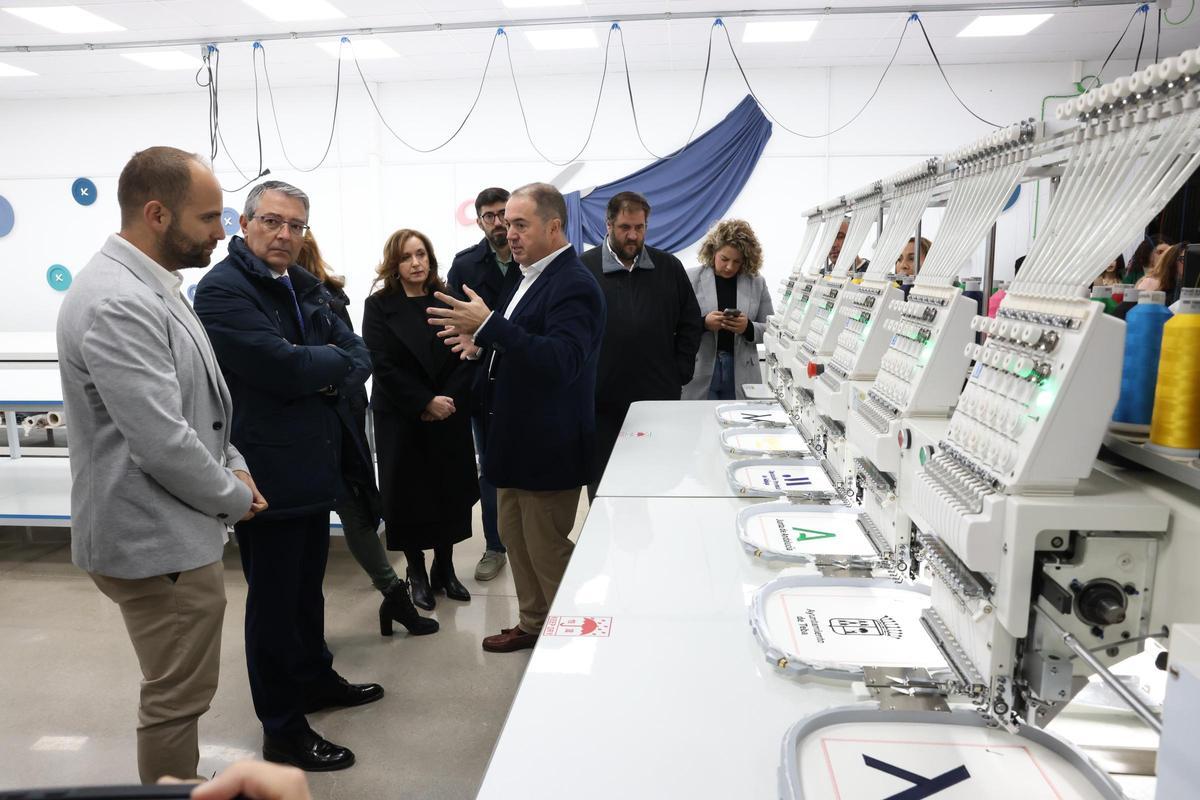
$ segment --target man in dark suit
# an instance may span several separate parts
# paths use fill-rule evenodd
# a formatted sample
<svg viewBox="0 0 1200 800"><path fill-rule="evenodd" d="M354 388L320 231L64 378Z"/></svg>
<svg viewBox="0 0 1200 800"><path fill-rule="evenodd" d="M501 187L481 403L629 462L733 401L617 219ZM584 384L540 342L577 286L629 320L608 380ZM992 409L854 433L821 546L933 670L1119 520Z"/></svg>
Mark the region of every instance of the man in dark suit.
<svg viewBox="0 0 1200 800"><path fill-rule="evenodd" d="M537 183L514 190L506 206L509 244L523 274L520 284L492 310L475 291L466 286L467 303L438 292L438 298L451 307L430 309L431 323L446 326L445 337L464 356L485 359L480 374L487 442L482 472L497 487L499 534L507 547L520 609L520 623L483 640L484 651L509 652L534 647L574 547L568 537L574 523L581 490L591 479L594 463L594 404L596 373L606 314L603 293L565 238L566 204L561 194L552 185Z"/></svg>
<svg viewBox="0 0 1200 800"><path fill-rule="evenodd" d="M603 243L583 254L581 261L597 279L605 295L608 314L598 368L596 395L596 466L593 480L588 486L589 500L593 500L631 402L680 399L682 387L692 380L704 326L699 306L683 265L673 254L645 245L650 206L645 197L634 192L621 192L611 198L606 208L607 236Z"/></svg>
<svg viewBox="0 0 1200 800"><path fill-rule="evenodd" d="M341 770L354 764L354 753L324 739L309 727L304 714L328 707L360 705L381 698L384 689L376 684L351 685L335 672L324 637L324 602L322 587L329 546L329 512L347 490L342 479L344 465L369 460L347 406L339 397L361 386L371 370L367 347L329 308L331 294L317 278L295 264L308 222L309 200L301 190L280 181L267 181L250 190L240 222L245 238L232 237L228 256L199 283L194 306L208 333L233 397L232 437L272 505L267 511L235 527L248 590L245 628L247 661L253 702L264 729L263 758L315 771Z"/></svg>
<svg viewBox="0 0 1200 800"><path fill-rule="evenodd" d="M500 299L513 291L522 278L507 241L508 228L505 218L505 205L511 194L503 188L491 187L480 191L475 201L476 223L485 235L479 243L456 254L446 280L451 292L460 297L465 296L463 286L470 286L489 308L496 308ZM475 569L475 580L484 581L494 579L507 561L506 550L497 531L496 488L482 474L479 481L481 513L485 539L485 551ZM482 462L486 453L486 441L483 435L484 423L481 410L478 405L470 411L476 450Z"/></svg>

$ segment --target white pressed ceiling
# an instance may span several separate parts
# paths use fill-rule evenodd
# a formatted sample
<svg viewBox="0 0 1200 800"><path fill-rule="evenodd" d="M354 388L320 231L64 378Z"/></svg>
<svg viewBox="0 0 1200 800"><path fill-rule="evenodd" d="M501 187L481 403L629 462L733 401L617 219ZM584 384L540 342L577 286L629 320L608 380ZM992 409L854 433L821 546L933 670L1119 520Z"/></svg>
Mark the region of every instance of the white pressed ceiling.
<svg viewBox="0 0 1200 800"><path fill-rule="evenodd" d="M9 14L0 14L0 47L204 38L220 43L236 37L243 42L222 44L222 89L251 87L250 39L294 31L342 29L361 42L376 41L399 55L363 65L368 78L376 82L478 78L495 33L492 28L417 32L371 37L352 33L358 29L403 26L457 25L508 20L514 65L520 74L596 74L599 70L610 23L632 15L700 12L722 17L746 70L884 64L891 55L914 0L870 0L871 5L896 9L893 13L855 15L738 17L734 7L767 11L794 8L800 3L764 0L736 3L701 0L589 0L573 6L514 8L500 0L328 0L345 18L308 21L277 22L242 0L72 0L75 4L126 29L118 33L58 34ZM1054 15L1026 36L961 38L957 35L980 15L976 10L946 11L921 15L943 64L1103 60L1138 4L1043 10ZM45 53L0 52L0 63L37 74L0 79L0 99L183 92L195 89L191 74L152 70L121 56L120 49ZM632 72L702 70L712 18L623 22L622 29ZM278 86L332 85L335 75L331 58L313 58L315 40L264 41L270 56L272 81ZM580 50L536 50L520 31L539 30L514 24L524 20L560 17L587 17L600 47ZM784 20L819 19L819 24L810 42L742 42L746 22ZM1163 26L1162 53L1172 54L1200 43L1200 12L1183 27ZM919 30L913 24L897 59L897 64L928 64L932 62ZM734 68L723 33L715 35L713 69ZM1141 29L1140 14L1115 59L1132 59ZM1152 5L1146 52L1153 54L1156 10ZM824 0L821 6L862 6L864 0ZM941 5L978 7L978 0L941 0ZM0 0L0 8L30 6L30 0ZM1175 2L1171 17L1182 18L1188 3ZM492 63L497 75L504 64L501 57ZM324 40L336 49L337 35Z"/></svg>

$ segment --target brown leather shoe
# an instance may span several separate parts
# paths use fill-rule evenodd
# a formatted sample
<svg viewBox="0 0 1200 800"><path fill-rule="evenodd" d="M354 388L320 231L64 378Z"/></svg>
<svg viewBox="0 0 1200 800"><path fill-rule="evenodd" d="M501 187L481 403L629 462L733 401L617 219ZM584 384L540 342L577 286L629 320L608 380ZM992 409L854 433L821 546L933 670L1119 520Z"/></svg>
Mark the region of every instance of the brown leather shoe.
<svg viewBox="0 0 1200 800"><path fill-rule="evenodd" d="M483 638L482 647L484 651L504 653L533 648L537 644L538 635L525 632L517 626L509 629L502 629L502 633Z"/></svg>

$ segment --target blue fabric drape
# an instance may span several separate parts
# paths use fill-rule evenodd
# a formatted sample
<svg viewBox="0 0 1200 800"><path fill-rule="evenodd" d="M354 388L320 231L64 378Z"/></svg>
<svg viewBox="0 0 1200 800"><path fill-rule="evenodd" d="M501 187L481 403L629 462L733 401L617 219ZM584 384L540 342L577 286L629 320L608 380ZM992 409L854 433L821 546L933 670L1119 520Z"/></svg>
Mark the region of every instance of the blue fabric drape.
<svg viewBox="0 0 1200 800"><path fill-rule="evenodd" d="M651 246L670 252L682 250L702 237L713 223L722 218L747 182L771 135L772 126L753 99L748 95L719 123L679 151L619 180L597 187L584 198L578 191L565 195L568 213L567 237L581 253L586 244L599 245L606 235L605 212L608 199L621 191L636 191L645 196L653 209L647 240Z"/></svg>

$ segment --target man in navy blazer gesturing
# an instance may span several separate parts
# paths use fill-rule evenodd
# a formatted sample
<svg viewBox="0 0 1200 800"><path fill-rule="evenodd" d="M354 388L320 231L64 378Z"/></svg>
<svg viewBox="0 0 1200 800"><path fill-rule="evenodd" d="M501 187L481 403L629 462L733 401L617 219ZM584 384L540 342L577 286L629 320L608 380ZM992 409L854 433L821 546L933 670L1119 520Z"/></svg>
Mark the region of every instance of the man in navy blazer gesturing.
<svg viewBox="0 0 1200 800"><path fill-rule="evenodd" d="M534 183L515 190L507 202L508 242L522 272L521 282L492 309L469 287L464 287L469 302L438 294L451 308L430 308L431 323L447 327L443 337L467 358L483 358L479 389L483 402L487 444L482 466L485 477L497 487L499 533L508 552L520 609L520 623L482 641L485 651L508 652L534 647L574 547L568 537L575 520L581 489L592 479L595 426L594 397L597 366L606 317L605 300L597 282L565 238L566 206L562 195L550 184Z"/></svg>

